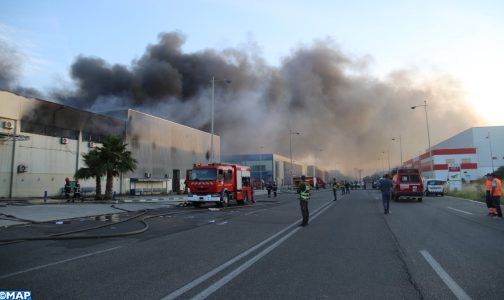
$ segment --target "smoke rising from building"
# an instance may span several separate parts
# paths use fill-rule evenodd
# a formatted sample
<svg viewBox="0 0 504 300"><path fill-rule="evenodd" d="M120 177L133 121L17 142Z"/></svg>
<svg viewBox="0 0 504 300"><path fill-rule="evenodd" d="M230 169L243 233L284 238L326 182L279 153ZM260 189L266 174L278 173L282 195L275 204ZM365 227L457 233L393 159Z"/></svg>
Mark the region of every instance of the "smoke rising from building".
<svg viewBox="0 0 504 300"><path fill-rule="evenodd" d="M24 57L23 53L14 46L9 43L5 40L0 37L0 89L9 90L16 93L31 97L38 97L42 96L42 93L35 89L21 86L17 85L17 82L22 72L23 61Z"/></svg>
<svg viewBox="0 0 504 300"><path fill-rule="evenodd" d="M253 43L241 47L221 50L206 49L192 53L185 53L181 50L186 38L181 32L160 33L158 43L147 46L145 53L130 65L110 64L99 57L79 56L71 67L71 75L77 85L73 91L56 91L52 94L60 102L73 106L94 111L130 107L190 126L210 131L211 78L215 75L215 132L222 137L222 153L244 153L273 152L289 156L290 130L302 133L292 137L294 159L351 172L356 168L371 170L380 169L387 157L383 153L389 151L391 165L398 164L399 146L390 139L401 135L405 160L427 149L424 109L411 110L411 106L428 101L432 144L475 124L478 118L464 101L462 90L452 78L438 74L425 77L415 70L397 70L383 80L369 75L368 61L364 58L354 58L340 51L331 40L320 40L306 46L299 46L277 66L268 65ZM225 84L222 79L232 79L232 84Z"/></svg>
<svg viewBox="0 0 504 300"><path fill-rule="evenodd" d="M18 77L20 73L21 59L19 54L14 47L10 45L4 40L0 38L0 88L4 89L8 89L14 84Z"/></svg>

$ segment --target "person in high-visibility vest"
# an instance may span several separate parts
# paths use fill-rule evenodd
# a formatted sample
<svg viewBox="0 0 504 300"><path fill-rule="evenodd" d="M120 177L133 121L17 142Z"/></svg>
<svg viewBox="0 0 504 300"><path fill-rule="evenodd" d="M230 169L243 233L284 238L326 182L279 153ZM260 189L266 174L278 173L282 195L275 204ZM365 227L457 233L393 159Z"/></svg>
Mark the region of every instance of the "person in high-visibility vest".
<svg viewBox="0 0 504 300"><path fill-rule="evenodd" d="M333 182L332 186L333 190L334 201L337 201L337 196L338 184L335 177L334 179L333 177Z"/></svg>
<svg viewBox="0 0 504 300"><path fill-rule="evenodd" d="M496 177L495 172L491 174L492 183L492 187L491 194L494 206L495 206L498 218L502 218L503 217L500 205L500 198L502 194L502 183L500 179Z"/></svg>
<svg viewBox="0 0 504 300"><path fill-rule="evenodd" d="M486 180L485 184L486 188L485 193L485 198L489 216L493 216L496 215L496 210L494 206L492 196L491 197L492 183L491 174L489 173L487 174L486 175Z"/></svg>
<svg viewBox="0 0 504 300"><path fill-rule="evenodd" d="M308 225L309 218L308 203L310 199L310 184L305 181L307 177L303 176L301 176L301 182L298 189L300 196L300 204L302 215L302 223L299 225L304 227Z"/></svg>

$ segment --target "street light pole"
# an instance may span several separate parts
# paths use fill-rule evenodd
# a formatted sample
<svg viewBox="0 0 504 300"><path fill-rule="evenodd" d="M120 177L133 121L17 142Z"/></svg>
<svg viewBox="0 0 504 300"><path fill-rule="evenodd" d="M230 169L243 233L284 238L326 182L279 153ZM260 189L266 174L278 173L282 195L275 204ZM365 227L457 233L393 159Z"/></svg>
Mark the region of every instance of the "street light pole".
<svg viewBox="0 0 504 300"><path fill-rule="evenodd" d="M215 80L215 76L212 76L211 82L212 84L211 103L211 136L210 155L210 162L214 163L214 149L213 145L214 129L214 109L215 95L214 97L215 91L215 82L217 81L217 82L221 81L227 83L227 84L231 83L231 80L220 80Z"/></svg>
<svg viewBox="0 0 504 300"><path fill-rule="evenodd" d="M292 136L293 134L300 135L300 133L298 132L292 132L292 130L289 130L290 146L290 162L291 160L290 167L290 180L292 185L293 169L293 164L292 147Z"/></svg>
<svg viewBox="0 0 504 300"><path fill-rule="evenodd" d="M400 166L401 168L403 163L402 148L402 139L400 135L399 138L392 138L393 141L398 140L399 140L400 148Z"/></svg>
<svg viewBox="0 0 504 300"><path fill-rule="evenodd" d="M260 147L260 159L259 157L260 161L259 169L260 175L261 189L262 191L262 162L263 164L262 159L262 149L265 147L261 146Z"/></svg>
<svg viewBox="0 0 504 300"><path fill-rule="evenodd" d="M385 154L385 152L387 153L388 168L388 172L390 172L390 152L388 149L387 151L384 151L381 153Z"/></svg>
<svg viewBox="0 0 504 300"><path fill-rule="evenodd" d="M430 163L430 171L433 172L432 163L431 149L430 134L428 119L427 106L427 102L425 99L423 105L420 105L412 106L411 109L415 109L417 107L424 107L425 113L426 123L428 142L429 161Z"/></svg>
<svg viewBox="0 0 504 300"><path fill-rule="evenodd" d="M489 140L490 154L491 164L492 168L492 172L494 172L493 155L491 140L490 132L488 132L488 134L486 138Z"/></svg>
<svg viewBox="0 0 504 300"><path fill-rule="evenodd" d="M214 162L214 154L213 146L214 126L214 103L215 83L215 78L216 77L212 76L212 82L211 107L211 138L210 157L210 162Z"/></svg>

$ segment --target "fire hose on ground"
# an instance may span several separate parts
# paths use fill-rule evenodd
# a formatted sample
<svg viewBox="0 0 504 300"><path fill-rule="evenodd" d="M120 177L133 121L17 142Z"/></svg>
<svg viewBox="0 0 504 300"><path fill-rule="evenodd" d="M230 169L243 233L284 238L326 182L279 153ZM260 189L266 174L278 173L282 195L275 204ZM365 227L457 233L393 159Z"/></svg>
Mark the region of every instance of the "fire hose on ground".
<svg viewBox="0 0 504 300"><path fill-rule="evenodd" d="M147 216L140 219L140 222L143 223L144 227L140 229L132 231L112 234L95 235L81 236L67 236L67 235L79 233L98 229L124 223L131 220L145 215L149 211L145 210L140 213L136 215L121 221L110 224L105 224L97 226L76 230L53 234L45 236L35 237L25 237L9 239L0 239L0 246L10 244L22 242L26 241L49 240L66 240L87 239L91 239L108 238L130 236L143 233L149 230L149 224L145 221L152 218L162 217L169 215L176 214L176 212L172 212L154 215Z"/></svg>

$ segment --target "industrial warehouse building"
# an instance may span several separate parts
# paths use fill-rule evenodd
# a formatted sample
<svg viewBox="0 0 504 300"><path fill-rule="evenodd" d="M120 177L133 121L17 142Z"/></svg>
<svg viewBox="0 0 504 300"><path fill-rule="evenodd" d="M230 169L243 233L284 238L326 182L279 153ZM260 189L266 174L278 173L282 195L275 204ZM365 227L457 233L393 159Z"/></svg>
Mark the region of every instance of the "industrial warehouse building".
<svg viewBox="0 0 504 300"><path fill-rule="evenodd" d="M405 167L414 167L420 169L423 177L440 179L450 181L468 181L476 180L504 165L504 126L489 126L487 127L474 127L466 130L432 147L431 151L423 154L404 163Z"/></svg>
<svg viewBox="0 0 504 300"><path fill-rule="evenodd" d="M251 177L257 180L262 180L265 182L275 181L280 186L293 184L291 178L302 175L318 177L327 182L328 173L312 165L307 165L305 162L293 161L291 165L291 159L278 154L270 153L265 154L242 154L222 155L222 161L226 163L230 163L243 165L251 167Z"/></svg>
<svg viewBox="0 0 504 300"><path fill-rule="evenodd" d="M114 179L114 190L118 193L127 193L133 190L137 193L163 193L182 190L186 171L195 163L204 163L208 162L211 134L131 109L120 110L103 114L98 114L43 100L25 97L6 91L0 91L0 198L25 197L42 196L46 190L49 196L60 195L66 177L72 178L76 171L84 165L82 155L94 147L99 147L106 136L113 134L123 137L138 164L135 171ZM220 136L214 136L214 155L218 162L220 158ZM81 181L82 189L92 191L95 185L95 180Z"/></svg>

